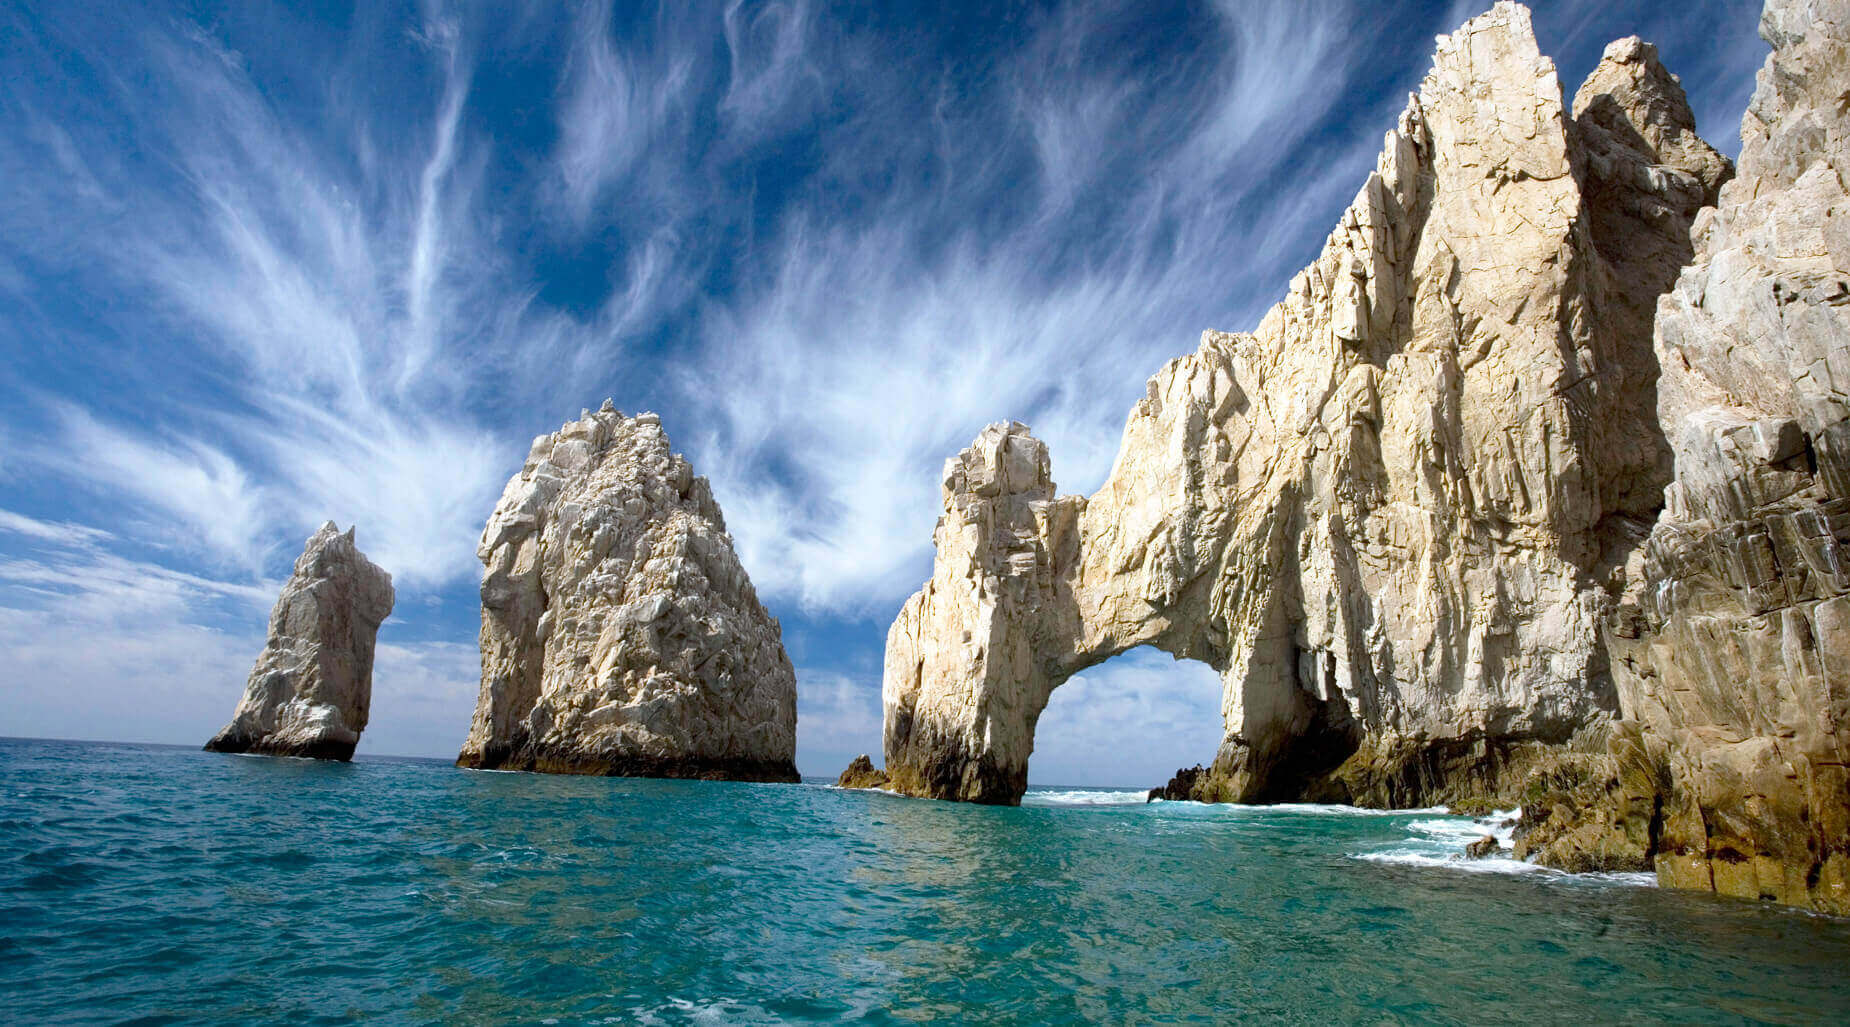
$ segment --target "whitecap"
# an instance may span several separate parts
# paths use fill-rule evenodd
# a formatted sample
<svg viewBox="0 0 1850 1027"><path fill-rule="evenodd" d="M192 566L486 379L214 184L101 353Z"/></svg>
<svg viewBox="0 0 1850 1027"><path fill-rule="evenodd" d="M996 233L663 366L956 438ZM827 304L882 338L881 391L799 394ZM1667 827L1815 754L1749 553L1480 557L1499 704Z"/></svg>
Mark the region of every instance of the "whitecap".
<svg viewBox="0 0 1850 1027"><path fill-rule="evenodd" d="M1030 789L1023 797L1024 803L1070 806L1091 806L1144 805L1148 800L1146 791L1123 790L1049 789Z"/></svg>
<svg viewBox="0 0 1850 1027"><path fill-rule="evenodd" d="M1496 873L1520 875L1539 875L1555 878L1653 888L1657 881L1651 873L1617 873L1575 874L1512 858L1517 810L1495 811L1483 818L1444 816L1415 820L1405 825L1412 836L1390 847L1370 852L1348 854L1351 858L1381 864L1423 866L1477 873ZM1466 847L1487 835L1496 838L1499 853L1476 860L1466 857ZM1417 812L1445 814L1444 808Z"/></svg>

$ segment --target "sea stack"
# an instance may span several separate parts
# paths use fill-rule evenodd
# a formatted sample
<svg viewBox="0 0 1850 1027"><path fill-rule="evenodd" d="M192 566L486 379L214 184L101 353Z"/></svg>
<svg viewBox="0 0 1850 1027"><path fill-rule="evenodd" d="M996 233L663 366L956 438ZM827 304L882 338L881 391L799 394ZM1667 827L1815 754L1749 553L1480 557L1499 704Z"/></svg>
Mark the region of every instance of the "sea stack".
<svg viewBox="0 0 1850 1027"><path fill-rule="evenodd" d="M356 548L354 530L341 533L333 522L327 522L308 540L272 611L266 644L253 669L231 722L204 746L210 751L349 760L368 721L376 634L381 623L390 615L395 599L391 577Z"/></svg>
<svg viewBox="0 0 1850 1027"><path fill-rule="evenodd" d="M522 469L510 480L482 535L481 690L470 734L457 761L460 766L565 773L795 782L795 672L782 644L780 624L765 611L739 561L709 486L671 446L654 413L626 417L609 402L535 441Z"/></svg>
<svg viewBox="0 0 1850 1027"><path fill-rule="evenodd" d="M1615 43L1568 109L1553 63L1539 54L1526 8L1502 2L1438 43L1432 67L1321 254L1251 334L1205 333L1196 352L1165 365L1130 415L1110 478L1092 497L1056 497L1047 448L1019 423L992 426L946 468L933 578L904 607L888 634L883 692L886 772L898 792L987 803L1019 802L1037 719L1053 688L1078 671L1142 644L1209 664L1223 675L1224 736L1212 764L1163 788L1165 797L1257 802L1305 799L1400 807L1505 795L1564 761L1602 761L1620 703L1601 626L1658 511L1672 463L1657 417L1651 313L1690 255L1689 225L1731 172L1729 162L1697 137L1682 88L1641 40Z"/></svg>

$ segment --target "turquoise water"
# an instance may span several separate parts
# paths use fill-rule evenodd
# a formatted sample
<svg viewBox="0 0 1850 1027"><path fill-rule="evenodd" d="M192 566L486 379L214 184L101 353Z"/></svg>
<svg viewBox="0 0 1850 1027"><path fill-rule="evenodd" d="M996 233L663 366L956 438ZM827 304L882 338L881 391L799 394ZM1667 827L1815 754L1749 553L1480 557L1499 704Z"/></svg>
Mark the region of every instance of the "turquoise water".
<svg viewBox="0 0 1850 1027"><path fill-rule="evenodd" d="M369 759L344 765L109 744L0 741L0 1006L9 1022L108 1021L778 1022L831 1020L1447 1022L1841 1022L1850 1011L1850 922L1641 886L1636 879L1577 879L1501 865L1469 870L1446 857L1477 831L1469 822L1428 812L1383 815L1333 809L1141 804L1132 793L1037 789L1022 809L977 808L820 787L577 778L461 771L436 761Z"/></svg>

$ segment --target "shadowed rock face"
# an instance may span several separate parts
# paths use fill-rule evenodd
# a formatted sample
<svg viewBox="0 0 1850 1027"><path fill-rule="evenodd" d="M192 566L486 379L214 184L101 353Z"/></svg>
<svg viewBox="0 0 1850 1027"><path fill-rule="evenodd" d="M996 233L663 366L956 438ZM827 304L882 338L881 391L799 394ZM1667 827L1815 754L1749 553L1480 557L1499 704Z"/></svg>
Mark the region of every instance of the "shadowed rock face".
<svg viewBox="0 0 1850 1027"><path fill-rule="evenodd" d="M655 414L626 418L608 404L536 442L522 470L511 480L485 529L478 553L483 562L482 686L471 732L457 761L462 766L570 773L795 782L795 673L781 643L780 626L762 607L737 557L708 485L670 446Z"/></svg>
<svg viewBox="0 0 1850 1027"><path fill-rule="evenodd" d="M1773 47L1744 122L1739 175L1695 224L1695 258L1658 309L1656 344L1660 364L1659 415L1674 456L1675 478L1642 556L1642 574L1608 624L1625 724L1614 751L1626 767L1614 801L1594 807L1548 855L1566 863L1620 831L1649 839L1661 883L1850 912L1850 520L1850 83L1850 1L1771 0L1760 30Z"/></svg>
<svg viewBox="0 0 1850 1027"><path fill-rule="evenodd" d="M1035 724L1052 690L1073 673L1141 644L1208 663L1223 674L1225 736L1211 767L1181 784L1197 799L1258 801L1306 798L1401 806L1505 793L1568 748L1601 755L1619 703L1601 631L1670 477L1670 451L1659 430L1650 313L1689 255L1688 225L1730 172L1726 160L1695 137L1681 89L1645 43L1615 43L1567 112L1552 63L1538 54L1525 8L1502 3L1439 43L1432 70L1386 139L1380 160L1318 257L1252 334L1205 333L1197 351L1162 368L1129 418L1111 477L1091 498L1056 496L1046 448L1019 424L993 425L946 467L934 573L889 630L884 681L886 771L896 791L977 802L1016 803L1024 789Z"/></svg>
<svg viewBox="0 0 1850 1027"><path fill-rule="evenodd" d="M368 721L376 631L393 609L394 593L390 575L369 561L355 546L353 529L344 534L328 521L307 542L271 613L266 645L255 665L231 722L206 744L206 750L349 760Z"/></svg>

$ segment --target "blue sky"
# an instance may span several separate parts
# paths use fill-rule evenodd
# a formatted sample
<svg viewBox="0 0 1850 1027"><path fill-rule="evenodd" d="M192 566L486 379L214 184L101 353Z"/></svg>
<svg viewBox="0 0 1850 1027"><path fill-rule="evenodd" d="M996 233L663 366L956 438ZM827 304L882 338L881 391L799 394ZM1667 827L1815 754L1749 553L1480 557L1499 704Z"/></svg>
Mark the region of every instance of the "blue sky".
<svg viewBox="0 0 1850 1027"><path fill-rule="evenodd" d="M261 643L269 605L307 534L331 517L396 577L398 608L383 629L365 752L453 756L476 696L477 541L483 520L532 439L611 396L624 411L652 410L716 491L743 559L799 667L799 769L831 775L858 751L878 752L880 664L886 624L929 572L939 466L992 420L1023 419L1048 441L1063 492L1097 488L1144 380L1208 329L1248 330L1321 244L1427 66L1432 39L1488 4L1343 2L632 5L274 4L9 4L0 20L0 734L201 743L227 719ZM1037 782L1145 784L1212 755L1219 733L1219 684L1207 668L1138 650L1067 683L1044 716L1030 777ZM1571 94L1611 38L1640 33L1685 80L1704 135L1730 154L1763 49L1753 2L1622 4L1572 0L1536 6L1537 33Z"/></svg>

